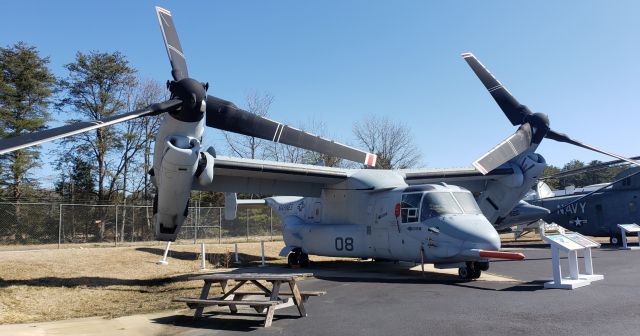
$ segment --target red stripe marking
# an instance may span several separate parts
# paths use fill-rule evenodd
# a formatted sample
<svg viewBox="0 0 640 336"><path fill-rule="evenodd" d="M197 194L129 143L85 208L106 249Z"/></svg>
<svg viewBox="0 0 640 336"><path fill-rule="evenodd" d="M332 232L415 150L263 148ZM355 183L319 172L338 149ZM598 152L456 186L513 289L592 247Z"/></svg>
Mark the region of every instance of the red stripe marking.
<svg viewBox="0 0 640 336"><path fill-rule="evenodd" d="M525 259L525 255L521 253L511 252L489 251L480 251L479 254L480 257L491 258L503 259L514 260L521 260Z"/></svg>
<svg viewBox="0 0 640 336"><path fill-rule="evenodd" d="M375 165L376 155L369 153L367 153L366 156L365 164L368 166L372 167Z"/></svg>

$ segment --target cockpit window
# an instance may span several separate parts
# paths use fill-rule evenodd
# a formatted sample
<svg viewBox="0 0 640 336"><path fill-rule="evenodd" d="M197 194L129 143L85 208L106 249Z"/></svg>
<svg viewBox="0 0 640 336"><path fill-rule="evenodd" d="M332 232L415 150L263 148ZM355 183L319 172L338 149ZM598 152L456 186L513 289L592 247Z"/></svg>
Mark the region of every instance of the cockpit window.
<svg viewBox="0 0 640 336"><path fill-rule="evenodd" d="M428 193L425 193L422 202L420 222L426 220L432 217L448 214L462 214L463 212L451 193L447 192L432 192Z"/></svg>
<svg viewBox="0 0 640 336"><path fill-rule="evenodd" d="M420 201L423 193L410 193L402 195L401 214L401 222L403 223L418 222L418 211L420 208Z"/></svg>
<svg viewBox="0 0 640 336"><path fill-rule="evenodd" d="M471 193L463 192L454 192L453 194L456 199L466 214L483 214L478 206L476 201Z"/></svg>

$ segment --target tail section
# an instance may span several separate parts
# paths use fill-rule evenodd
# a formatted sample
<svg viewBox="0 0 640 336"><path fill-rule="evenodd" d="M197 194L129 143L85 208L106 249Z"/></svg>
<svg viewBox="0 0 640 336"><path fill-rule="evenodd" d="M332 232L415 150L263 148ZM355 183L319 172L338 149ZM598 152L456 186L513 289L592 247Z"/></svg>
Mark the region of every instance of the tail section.
<svg viewBox="0 0 640 336"><path fill-rule="evenodd" d="M306 206L305 197L281 196L271 197L265 199L266 204L272 208L276 212L280 218L284 219L285 217L293 215L294 216L303 217L304 211Z"/></svg>

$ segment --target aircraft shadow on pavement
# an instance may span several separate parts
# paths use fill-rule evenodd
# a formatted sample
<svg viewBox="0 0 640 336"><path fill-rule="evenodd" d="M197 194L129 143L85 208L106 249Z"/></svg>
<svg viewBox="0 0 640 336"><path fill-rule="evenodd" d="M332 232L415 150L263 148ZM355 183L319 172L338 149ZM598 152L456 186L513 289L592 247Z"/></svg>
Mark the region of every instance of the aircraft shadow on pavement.
<svg viewBox="0 0 640 336"><path fill-rule="evenodd" d="M251 313L239 311L238 313L233 314L229 312L221 311L205 311L200 319L195 319L192 314L186 315L176 315L160 317L152 320L155 323L183 327L203 329L233 331L248 332L263 329L265 314ZM297 319L301 318L300 316L275 313L273 320L275 322L287 319ZM193 312L191 309L189 312Z"/></svg>
<svg viewBox="0 0 640 336"><path fill-rule="evenodd" d="M424 273L420 271L412 270L413 264L409 263L379 262L335 261L321 261L314 262L308 270L313 273L315 278L328 281L341 282L392 283L438 284L451 284L449 285L472 283L497 283L513 285L515 283L522 283L516 280L510 281L502 281L498 282L489 280L478 280L472 281L460 279L457 274L443 273L436 271L425 271Z"/></svg>
<svg viewBox="0 0 640 336"><path fill-rule="evenodd" d="M493 291L521 292L531 292L545 289L544 288L544 283L550 280L535 280L533 281L519 283L515 285L504 287L497 285L493 282L479 282L475 281L452 283L453 286L463 287L473 289Z"/></svg>
<svg viewBox="0 0 640 336"><path fill-rule="evenodd" d="M414 265L410 263L374 262L330 261L314 262L309 270L314 273L316 278L328 281L339 282L384 283L438 284L463 287L480 290L523 292L530 292L544 289L544 284L547 280L523 281L505 278L498 280L487 279L471 280L462 280L455 274L432 272L423 272L409 269ZM490 270L488 273L492 276L498 276ZM539 260L547 260L551 258L539 258Z"/></svg>

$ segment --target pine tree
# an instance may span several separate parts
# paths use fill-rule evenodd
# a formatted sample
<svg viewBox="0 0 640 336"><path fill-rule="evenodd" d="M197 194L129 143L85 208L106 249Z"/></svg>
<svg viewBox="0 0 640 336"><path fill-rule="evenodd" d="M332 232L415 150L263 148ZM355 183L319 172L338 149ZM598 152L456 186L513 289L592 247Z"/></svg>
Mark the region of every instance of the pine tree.
<svg viewBox="0 0 640 336"><path fill-rule="evenodd" d="M49 57L41 57L36 48L19 41L12 46L0 49L0 137L12 137L44 129L50 118L47 108L51 102L52 95L56 92L57 80L48 68ZM24 195L25 185L31 182L29 178L29 171L39 165L39 147L31 147L31 148L19 150L0 156L0 182L6 187L11 198L18 200Z"/></svg>

